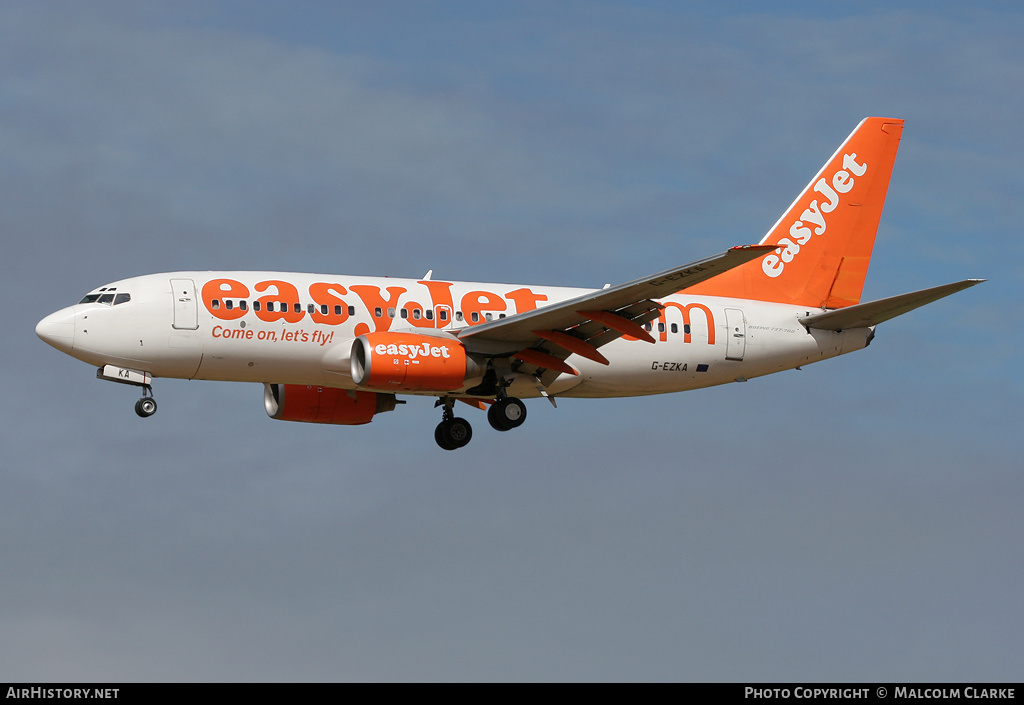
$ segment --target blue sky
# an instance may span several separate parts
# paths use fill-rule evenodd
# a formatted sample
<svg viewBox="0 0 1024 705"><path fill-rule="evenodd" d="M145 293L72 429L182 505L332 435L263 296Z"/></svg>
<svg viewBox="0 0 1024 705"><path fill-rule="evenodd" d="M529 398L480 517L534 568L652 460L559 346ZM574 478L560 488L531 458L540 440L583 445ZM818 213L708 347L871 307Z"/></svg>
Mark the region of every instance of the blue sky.
<svg viewBox="0 0 1024 705"><path fill-rule="evenodd" d="M1022 13L1015 4L882 4L472 3L7 3L0 8L0 269L16 302L5 309L0 542L0 678L8 680L1019 680L1024 582L1020 422L1022 324ZM515 433L492 434L480 416L473 444L454 454L434 447L432 404L416 400L360 429L277 423L264 416L260 386L159 380L160 413L145 422L133 414L134 391L96 380L92 369L45 346L33 333L35 322L109 280L159 271L246 268L404 276L600 287L758 240L853 127L867 114L904 118L906 125L864 295L873 299L974 276L989 282L883 325L868 351L743 384L657 398L530 404L530 420Z"/></svg>

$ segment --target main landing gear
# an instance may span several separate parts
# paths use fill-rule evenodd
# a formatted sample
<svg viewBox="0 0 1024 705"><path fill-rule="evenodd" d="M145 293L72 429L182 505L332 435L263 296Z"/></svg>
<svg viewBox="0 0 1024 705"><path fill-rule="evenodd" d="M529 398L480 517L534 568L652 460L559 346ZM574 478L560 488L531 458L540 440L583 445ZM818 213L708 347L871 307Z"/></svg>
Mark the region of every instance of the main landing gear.
<svg viewBox="0 0 1024 705"><path fill-rule="evenodd" d="M466 419L455 416L452 408L455 400L450 397L444 397L436 403L444 406L442 422L435 429L435 440L442 449L453 450L463 447L469 443L472 437L472 427ZM498 398L488 409L487 414L489 424L498 431L507 431L522 425L526 417L526 406L520 399L512 397Z"/></svg>
<svg viewBox="0 0 1024 705"><path fill-rule="evenodd" d="M453 407L454 399L446 397L437 403L444 405L442 422L435 429L435 440L442 449L453 450L463 447L469 443L472 437L472 428L468 421L462 418L454 416Z"/></svg>
<svg viewBox="0 0 1024 705"><path fill-rule="evenodd" d="M513 397L505 397L495 401L488 409L487 416L489 424L496 430L504 432L522 425L526 418L526 406L520 399Z"/></svg>

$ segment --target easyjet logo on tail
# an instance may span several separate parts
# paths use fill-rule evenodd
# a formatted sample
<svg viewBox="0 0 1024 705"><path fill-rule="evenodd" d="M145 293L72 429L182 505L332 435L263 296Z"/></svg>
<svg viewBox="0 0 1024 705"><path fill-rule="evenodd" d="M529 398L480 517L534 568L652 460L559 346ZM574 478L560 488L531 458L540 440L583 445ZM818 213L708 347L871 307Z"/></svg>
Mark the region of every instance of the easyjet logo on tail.
<svg viewBox="0 0 1024 705"><path fill-rule="evenodd" d="M867 171L867 163L857 163L857 153L843 154L842 169L837 170L829 179L822 177L814 184L813 191L820 194L825 200L820 202L816 199L811 202L789 228L789 237L783 237L778 242L779 246L774 253L766 256L762 261L762 270L768 277L775 278L782 274L786 265L794 260L802 249L815 235L820 236L826 232L828 223L826 216L831 213L839 206L841 199L840 194L849 194L855 183L855 177L862 177Z"/></svg>

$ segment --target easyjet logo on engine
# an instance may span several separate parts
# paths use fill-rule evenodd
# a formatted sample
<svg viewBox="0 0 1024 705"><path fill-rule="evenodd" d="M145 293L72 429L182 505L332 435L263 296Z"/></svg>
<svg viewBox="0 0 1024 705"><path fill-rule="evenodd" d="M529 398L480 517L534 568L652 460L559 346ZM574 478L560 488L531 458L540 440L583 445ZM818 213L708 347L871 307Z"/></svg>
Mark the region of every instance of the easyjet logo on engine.
<svg viewBox="0 0 1024 705"><path fill-rule="evenodd" d="M463 345L457 340L409 333L377 332L360 336L353 343L350 359L352 380L359 386L375 389L415 391L420 390L453 390L462 386L469 376L483 376L483 371L469 358Z"/></svg>
<svg viewBox="0 0 1024 705"><path fill-rule="evenodd" d="M815 235L823 235L827 229L827 215L833 212L841 202L840 194L848 194L854 185L856 177L861 177L867 172L867 163L857 163L857 153L843 154L842 169L836 171L828 181L824 176L815 182L813 191L824 197L825 201L813 200L790 226L789 237L783 237L778 242L779 247L762 260L762 270L768 277L775 278L782 274L787 264L793 261L800 251Z"/></svg>
<svg viewBox="0 0 1024 705"><path fill-rule="evenodd" d="M385 344L381 343L374 346L374 352L379 355L387 355L405 357L415 361L418 357L451 358L451 350L447 347L432 346L428 343L424 343L416 345L398 344Z"/></svg>

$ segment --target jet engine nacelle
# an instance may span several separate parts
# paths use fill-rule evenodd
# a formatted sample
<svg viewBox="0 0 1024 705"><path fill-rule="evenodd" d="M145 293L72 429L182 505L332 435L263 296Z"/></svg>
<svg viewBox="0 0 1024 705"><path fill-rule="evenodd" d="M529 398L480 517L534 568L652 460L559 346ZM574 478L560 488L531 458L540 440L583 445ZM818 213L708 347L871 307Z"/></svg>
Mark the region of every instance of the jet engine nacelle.
<svg viewBox="0 0 1024 705"><path fill-rule="evenodd" d="M329 387L297 385L265 384L265 406L268 416L280 420L327 424L358 425L369 423L375 414L393 410L397 401L393 394L347 390Z"/></svg>
<svg viewBox="0 0 1024 705"><path fill-rule="evenodd" d="M378 332L361 335L354 341L351 356L351 376L357 385L370 388L409 391L451 391L462 387L471 379L482 377L485 368L470 356L462 343L452 336L440 336L397 332Z"/></svg>

